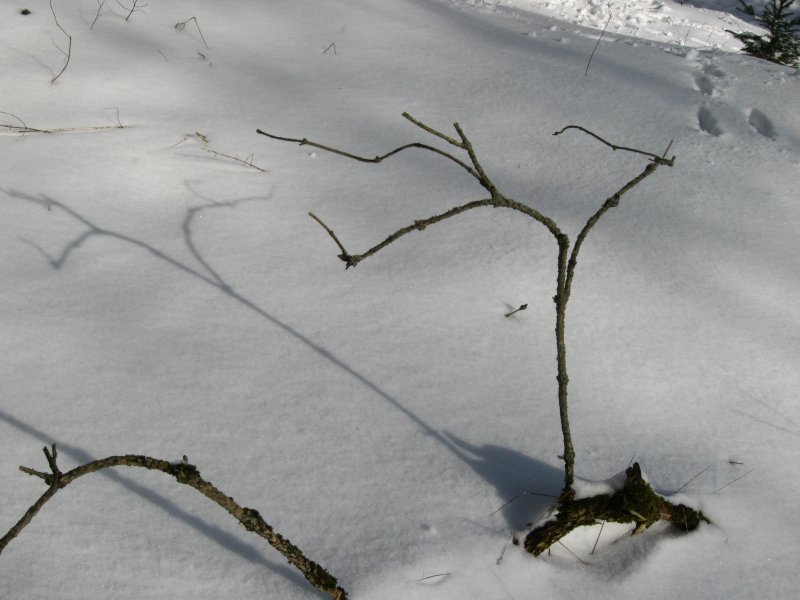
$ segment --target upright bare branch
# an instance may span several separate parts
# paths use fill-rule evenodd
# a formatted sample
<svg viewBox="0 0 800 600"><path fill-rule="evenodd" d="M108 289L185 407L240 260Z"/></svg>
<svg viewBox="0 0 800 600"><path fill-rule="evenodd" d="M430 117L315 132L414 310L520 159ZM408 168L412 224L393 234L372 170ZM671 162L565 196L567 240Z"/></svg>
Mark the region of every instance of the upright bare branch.
<svg viewBox="0 0 800 600"><path fill-rule="evenodd" d="M556 294L553 298L556 306L556 341L558 402L564 449L560 458L564 460L565 477L562 498L567 502L573 495L575 453L569 424L567 359L565 334L566 310L579 251L589 232L601 217L611 208L617 206L622 196L662 165L673 166L674 159L644 151L611 143L595 133L581 126L569 125L553 135L559 135L570 129L582 131L613 149L627 151L646 156L651 160L644 170L607 199L589 219L580 232L572 250L569 238L553 220L527 204L509 198L502 194L483 168L469 139L458 123L453 123L460 140L453 138L421 122L407 113L402 116L425 131L466 152L472 166L448 153L424 144L417 143L401 146L383 155L370 159L333 147L322 145L304 138L288 138L266 133L261 130L257 132L273 139L314 146L323 150L362 162L377 163L405 149L412 147L422 148L444 156L460 165L489 193L489 197L468 202L427 218L418 220L393 232L382 241L360 254L351 254L329 226L313 213L309 213L326 231L342 251L338 256L348 268L357 266L361 262L412 231L423 231L429 226L472 209L486 206L509 208L522 213L544 225L555 239L558 246Z"/></svg>

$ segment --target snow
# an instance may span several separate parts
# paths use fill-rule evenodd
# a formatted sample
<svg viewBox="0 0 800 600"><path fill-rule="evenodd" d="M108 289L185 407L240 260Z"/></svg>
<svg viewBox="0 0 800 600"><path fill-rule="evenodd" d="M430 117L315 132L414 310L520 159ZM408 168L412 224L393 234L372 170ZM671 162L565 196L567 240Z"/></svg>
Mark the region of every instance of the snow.
<svg viewBox="0 0 800 600"><path fill-rule="evenodd" d="M453 0L309 0L152 2L128 19L118 4L98 3L54 1L59 22L72 37L70 64L57 81L67 43L44 2L0 7L0 108L33 128L76 131L23 134L1 127L1 352L0 530L7 532L45 488L16 467L46 468L40 447L57 442L62 470L110 455L133 453L196 464L203 476L267 521L334 574L355 599L706 598L796 597L800 445L798 293L800 136L797 71L745 57L726 30L740 27L733 2L548 2ZM2 598L321 598L275 551L206 499L160 473L118 469L81 479L58 493L0 557ZM320 216L355 254L409 223L486 195L458 165L412 149L375 166L257 135L256 128L373 156L414 140L446 147L399 116L404 111L449 134L458 120L500 190L554 218L572 238L605 198L642 170L647 159L611 150L579 132L550 135L570 123L585 126L617 144L677 155L675 168L659 168L598 223L581 251L567 317L571 418L580 479L602 481L637 459L658 491L702 509L715 523L683 536L658 525L634 539L619 527L594 527L570 535L551 554L534 559L513 545L496 561L510 533L546 515L552 498L529 494L496 511L523 491L557 495L562 482L553 336L556 244L542 226L511 211L478 209L406 237L346 272L332 240L306 213ZM609 13L612 21L583 75ZM18 126L16 118L2 113L0 125ZM248 160L267 172L206 150ZM524 302L529 309L503 317Z"/></svg>

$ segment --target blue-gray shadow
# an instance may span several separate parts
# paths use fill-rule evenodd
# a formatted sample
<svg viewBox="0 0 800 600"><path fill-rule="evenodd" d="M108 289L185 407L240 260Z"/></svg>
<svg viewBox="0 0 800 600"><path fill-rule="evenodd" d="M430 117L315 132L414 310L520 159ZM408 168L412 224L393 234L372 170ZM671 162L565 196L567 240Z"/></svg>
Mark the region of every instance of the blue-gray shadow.
<svg viewBox="0 0 800 600"><path fill-rule="evenodd" d="M25 201L52 210L60 210L82 224L87 229L64 246L59 254L52 255L30 241L25 241L44 255L53 268L60 269L80 246L92 237L106 237L137 246L186 274L201 280L260 316L356 380L410 420L421 430L436 440L455 456L473 468L474 472L497 489L498 495L506 501L526 492L545 495L524 495L501 510L510 528L521 528L553 503L549 495L557 495L563 482L563 473L552 466L509 449L498 446L475 446L453 435L436 430L383 389L329 350L313 341L234 289L201 253L193 239L192 228L193 221L202 211L220 208L232 208L246 202L256 201L264 198L247 198L221 202L202 197L187 181L186 186L194 195L204 200L205 204L188 209L181 225L183 236L188 249L199 266L193 267L136 238L101 227L67 205L43 194L35 196L12 190L0 190L10 197Z"/></svg>

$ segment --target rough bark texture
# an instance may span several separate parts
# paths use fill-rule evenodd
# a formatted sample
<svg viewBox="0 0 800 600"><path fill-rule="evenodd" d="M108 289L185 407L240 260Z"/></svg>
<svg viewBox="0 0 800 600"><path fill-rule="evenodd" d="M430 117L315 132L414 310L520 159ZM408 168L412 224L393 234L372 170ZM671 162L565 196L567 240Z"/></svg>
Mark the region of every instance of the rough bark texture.
<svg viewBox="0 0 800 600"><path fill-rule="evenodd" d="M710 522L701 512L681 504L674 504L658 495L642 477L639 463L634 463L626 472L626 483L622 489L612 495L601 495L576 500L566 497L559 502L555 519L551 520L532 530L526 537L524 544L527 551L537 556L578 527L594 525L602 521L606 521L635 524L632 534L640 533L660 520L669 521L686 532L696 529L701 521Z"/></svg>
<svg viewBox="0 0 800 600"><path fill-rule="evenodd" d="M186 462L172 462L139 455L114 456L91 462L62 474L56 463L57 451L54 444L51 449L43 448L51 473L42 472L26 467L19 467L24 472L43 479L48 486L48 490L32 505L20 520L0 541L0 552L27 526L42 507L58 491L81 476L114 466L129 466L161 471L174 477L180 483L192 487L219 505L240 522L242 526L262 537L285 557L288 562L297 568L311 585L329 595L335 600L346 600L347 592L338 585L337 579L321 566L306 557L300 549L275 531L261 516L257 510L241 506L233 499L222 492L211 483L203 479L195 466Z"/></svg>

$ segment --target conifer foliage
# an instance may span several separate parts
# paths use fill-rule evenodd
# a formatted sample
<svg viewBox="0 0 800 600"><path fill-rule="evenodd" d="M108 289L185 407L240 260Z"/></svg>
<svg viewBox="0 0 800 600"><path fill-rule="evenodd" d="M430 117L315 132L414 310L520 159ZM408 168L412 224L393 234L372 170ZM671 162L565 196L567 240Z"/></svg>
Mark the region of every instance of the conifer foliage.
<svg viewBox="0 0 800 600"><path fill-rule="evenodd" d="M755 9L743 0L739 0L741 6L739 10L753 17L759 23L767 29L769 35L763 36L750 32L738 33L728 30L732 34L744 44L743 51L750 55L773 62L789 66L797 67L800 62L800 16L795 16L789 9L795 0L769 0L761 14L756 14Z"/></svg>

